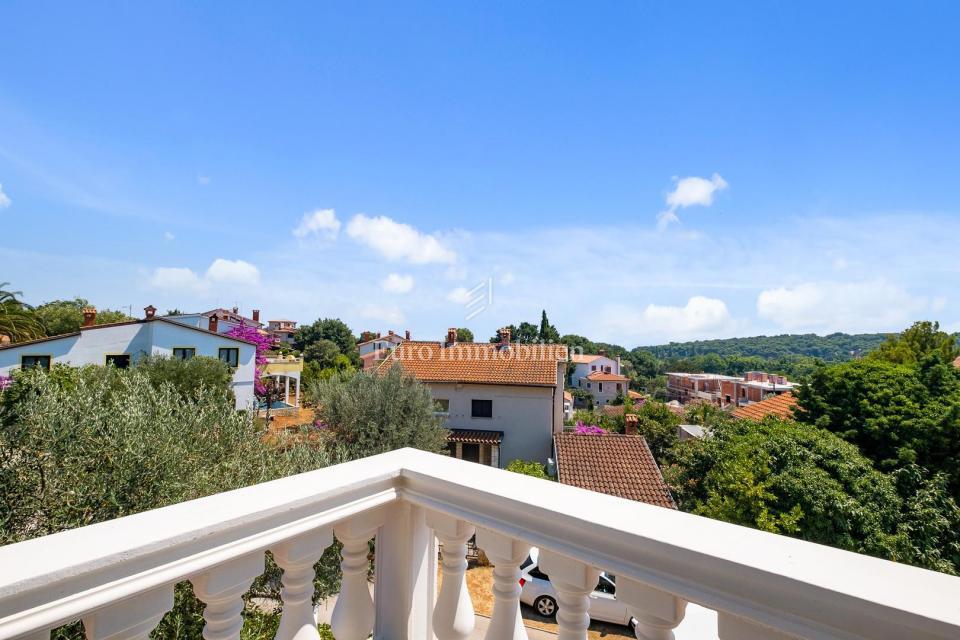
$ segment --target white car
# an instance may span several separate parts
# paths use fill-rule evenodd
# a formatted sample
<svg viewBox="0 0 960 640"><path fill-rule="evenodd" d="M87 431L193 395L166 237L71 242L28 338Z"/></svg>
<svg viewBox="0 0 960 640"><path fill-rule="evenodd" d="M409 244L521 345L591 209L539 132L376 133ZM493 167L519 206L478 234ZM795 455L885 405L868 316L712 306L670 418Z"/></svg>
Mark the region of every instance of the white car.
<svg viewBox="0 0 960 640"><path fill-rule="evenodd" d="M542 616L551 618L556 615L558 608L556 592L548 576L538 569L538 548L532 548L528 559L521 566L521 592L520 601L531 606ZM628 614L626 605L616 600L616 590L615 577L602 572L596 588L590 595L589 616L594 620L627 626L633 629L637 622Z"/></svg>

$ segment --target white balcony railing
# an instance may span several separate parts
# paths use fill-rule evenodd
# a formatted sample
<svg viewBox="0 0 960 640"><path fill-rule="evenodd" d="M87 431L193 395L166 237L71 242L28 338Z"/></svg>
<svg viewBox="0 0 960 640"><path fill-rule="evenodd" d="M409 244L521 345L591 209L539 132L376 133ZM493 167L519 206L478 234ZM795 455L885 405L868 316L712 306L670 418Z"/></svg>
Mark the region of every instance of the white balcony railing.
<svg viewBox="0 0 960 640"><path fill-rule="evenodd" d="M788 637L903 640L960 638L960 579L936 573L531 478L444 457L406 449L0 548L0 639L49 637L51 628L82 618L90 640L145 638L172 604L174 583L188 579L205 605L205 639L239 638L243 594L264 567L264 552L270 550L284 572L280 640L318 638L310 600L314 564L335 536L343 543L343 585L331 623L338 640L381 639L465 639L473 629L474 615L464 583L465 543L476 531L477 542L494 564L494 608L486 639L525 639L519 615L519 567L531 544L541 548L541 563L558 590L560 640L586 639L588 596L601 569L617 575L618 594L639 621L638 638L666 639L681 621L688 602L717 611L717 636L723 640L779 639ZM367 542L376 537L375 597L366 587ZM441 592L436 595L437 539L443 543Z"/></svg>

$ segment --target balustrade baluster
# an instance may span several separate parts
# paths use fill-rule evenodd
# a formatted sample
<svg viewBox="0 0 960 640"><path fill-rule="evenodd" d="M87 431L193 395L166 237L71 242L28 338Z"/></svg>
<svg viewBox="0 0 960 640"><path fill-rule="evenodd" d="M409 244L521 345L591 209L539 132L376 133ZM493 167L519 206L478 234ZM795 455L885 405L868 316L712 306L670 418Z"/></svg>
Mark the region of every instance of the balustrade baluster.
<svg viewBox="0 0 960 640"><path fill-rule="evenodd" d="M276 563L283 569L282 588L283 611L279 628L275 640L318 640L319 638L312 600L314 591L315 565L322 555L325 549L332 544L332 535L329 528L323 528L287 541L271 549Z"/></svg>
<svg viewBox="0 0 960 640"><path fill-rule="evenodd" d="M165 614L173 605L173 584L151 590L125 599L93 612L83 618L87 640L146 640Z"/></svg>
<svg viewBox="0 0 960 640"><path fill-rule="evenodd" d="M527 640L527 634L522 622L519 599L521 588L519 583L520 573L519 565L528 557L530 546L523 542L479 527L476 534L477 544L483 550L494 565L493 575L494 609L484 640Z"/></svg>
<svg viewBox="0 0 960 640"><path fill-rule="evenodd" d="M369 540L375 536L382 521L363 513L362 515L335 526L334 532L338 540L342 543L341 561L342 577L341 590L331 618L331 627L337 640L366 640L372 631L374 624L374 604L371 597L368 578L369 562Z"/></svg>
<svg viewBox="0 0 960 640"><path fill-rule="evenodd" d="M675 640L673 631L683 620L687 603L674 595L627 578L619 577L617 581L617 599L626 604L628 611L638 622L634 635L640 640Z"/></svg>
<svg viewBox="0 0 960 640"><path fill-rule="evenodd" d="M590 601L589 596L597 585L600 571L584 563L541 549L539 557L539 568L548 575L557 593L558 606L557 619L559 628L558 640L586 640L590 621L589 611Z"/></svg>
<svg viewBox="0 0 960 640"><path fill-rule="evenodd" d="M466 582L466 542L475 534L475 528L468 523L443 514L432 512L427 515L427 524L431 527L442 544L442 583L433 614L434 633L439 640L467 640L475 628L475 614Z"/></svg>
<svg viewBox="0 0 960 640"><path fill-rule="evenodd" d="M235 640L239 639L243 623L242 613L244 604L242 597L256 577L263 573L265 566L264 553L259 552L243 556L213 568L205 573L191 579L196 596L206 604L203 614L205 621L203 636L206 640Z"/></svg>

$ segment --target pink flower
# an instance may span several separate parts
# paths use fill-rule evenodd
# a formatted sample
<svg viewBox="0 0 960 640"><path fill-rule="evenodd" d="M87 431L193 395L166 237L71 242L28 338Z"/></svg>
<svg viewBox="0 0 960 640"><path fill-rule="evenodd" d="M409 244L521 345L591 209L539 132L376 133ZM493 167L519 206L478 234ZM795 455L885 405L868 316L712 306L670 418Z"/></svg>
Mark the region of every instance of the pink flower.
<svg viewBox="0 0 960 640"><path fill-rule="evenodd" d="M575 428L574 432L578 434L591 435L604 434L605 430L601 428L596 425L585 425L582 421L578 421Z"/></svg>
<svg viewBox="0 0 960 640"><path fill-rule="evenodd" d="M12 377L0 375L0 391L5 389L12 385Z"/></svg>
<svg viewBox="0 0 960 640"><path fill-rule="evenodd" d="M271 336L262 334L259 329L247 326L242 322L223 334L255 344L255 351L256 377L254 383L255 394L262 397L266 395L267 389L261 379L267 362L266 353L274 347L275 339Z"/></svg>

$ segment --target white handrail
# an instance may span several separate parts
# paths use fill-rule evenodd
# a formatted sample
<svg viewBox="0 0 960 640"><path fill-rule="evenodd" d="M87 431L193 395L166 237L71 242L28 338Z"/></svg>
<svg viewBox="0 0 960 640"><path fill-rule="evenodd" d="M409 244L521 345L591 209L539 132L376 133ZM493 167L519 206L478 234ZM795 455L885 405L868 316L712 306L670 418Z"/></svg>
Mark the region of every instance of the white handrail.
<svg viewBox="0 0 960 640"><path fill-rule="evenodd" d="M0 548L0 640L54 627L126 597L172 583L248 553L259 551L298 535L394 504L409 503L532 544L702 605L802 637L817 638L947 639L960 637L960 578L915 568L640 503L633 502L410 449L406 449Z"/></svg>

